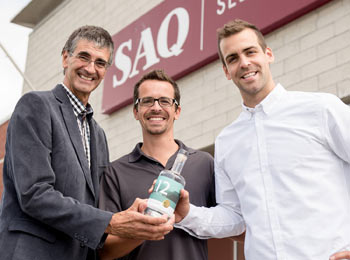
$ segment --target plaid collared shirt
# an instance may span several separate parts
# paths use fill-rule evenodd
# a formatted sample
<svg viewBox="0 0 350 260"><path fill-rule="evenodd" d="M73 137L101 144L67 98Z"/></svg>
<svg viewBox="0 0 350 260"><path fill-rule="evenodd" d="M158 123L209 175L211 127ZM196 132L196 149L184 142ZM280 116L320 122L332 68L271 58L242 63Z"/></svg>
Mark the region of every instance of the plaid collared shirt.
<svg viewBox="0 0 350 260"><path fill-rule="evenodd" d="M77 97L62 83L61 85L63 86L72 105L74 113L77 119L77 121L81 135L84 148L89 167L91 166L90 155L90 131L88 121L89 120L86 120L91 118L93 114L93 110L89 103L86 107L85 107Z"/></svg>

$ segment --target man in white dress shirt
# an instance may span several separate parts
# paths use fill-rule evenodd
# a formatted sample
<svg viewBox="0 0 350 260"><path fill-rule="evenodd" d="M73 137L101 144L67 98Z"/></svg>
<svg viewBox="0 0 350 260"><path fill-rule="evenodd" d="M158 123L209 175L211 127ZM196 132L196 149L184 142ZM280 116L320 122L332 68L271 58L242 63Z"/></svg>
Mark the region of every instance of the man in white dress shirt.
<svg viewBox="0 0 350 260"><path fill-rule="evenodd" d="M219 53L227 79L232 80L239 89L243 100L241 116L220 133L215 143L215 165L217 200L219 205L213 208L200 208L183 202L188 199L184 195L177 210L177 219L187 216L177 225L197 237L225 237L238 235L245 231L245 256L247 260L296 260L349 259L350 239L350 108L334 95L322 93L288 92L281 85L274 83L269 66L274 60L272 50L268 48L260 31L253 25L241 20L234 20L218 31L218 41Z"/></svg>

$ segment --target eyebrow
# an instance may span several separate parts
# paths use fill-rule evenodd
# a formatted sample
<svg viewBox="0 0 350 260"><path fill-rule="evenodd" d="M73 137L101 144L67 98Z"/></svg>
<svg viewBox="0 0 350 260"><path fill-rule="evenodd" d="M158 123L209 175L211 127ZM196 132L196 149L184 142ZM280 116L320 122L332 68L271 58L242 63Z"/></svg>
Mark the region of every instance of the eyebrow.
<svg viewBox="0 0 350 260"><path fill-rule="evenodd" d="M225 60L227 61L228 59L233 57L234 58L235 58L239 55L236 53L231 53L233 54L228 54L230 55L226 56ZM255 46L250 46L248 47L243 49L242 53L243 51L243 53L249 50L253 49L257 49L257 47Z"/></svg>
<svg viewBox="0 0 350 260"><path fill-rule="evenodd" d="M225 61L228 61L229 59L238 57L238 54L236 53L231 53L233 54L229 54L229 55L225 57Z"/></svg>
<svg viewBox="0 0 350 260"><path fill-rule="evenodd" d="M77 54L82 55L90 56L91 57L90 53L89 53L85 51L82 51Z"/></svg>
<svg viewBox="0 0 350 260"><path fill-rule="evenodd" d="M78 55L82 55L89 56L91 59L91 57L90 53L85 51L82 51L78 53ZM108 62L101 58L97 58L96 61L101 61L107 63L108 63Z"/></svg>
<svg viewBox="0 0 350 260"><path fill-rule="evenodd" d="M258 47L254 46L251 46L246 48L242 51L244 52L247 51L251 49L255 49Z"/></svg>

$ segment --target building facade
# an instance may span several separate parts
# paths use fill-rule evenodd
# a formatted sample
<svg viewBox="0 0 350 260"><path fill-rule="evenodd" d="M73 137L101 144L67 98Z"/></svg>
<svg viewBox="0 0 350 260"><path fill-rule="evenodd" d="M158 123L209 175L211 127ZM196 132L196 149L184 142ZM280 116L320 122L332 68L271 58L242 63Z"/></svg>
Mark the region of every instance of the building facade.
<svg viewBox="0 0 350 260"><path fill-rule="evenodd" d="M295 90L332 93L346 100L350 94L350 0L332 0L301 14L296 18L269 32L265 36L268 44L274 52L275 61L271 66L275 81L281 83L287 90ZM130 1L118 0L102 0L98 1L86 0L44 1L33 0L13 21L33 28L29 41L25 73L34 86L36 90L49 90L62 81L63 77L60 54L65 41L73 30L80 26L88 24L102 26L114 35L166 0L134 0ZM232 122L239 115L241 108L240 94L231 81L226 80L220 60L216 59L177 78L181 93L181 102L182 110L180 119L175 122L175 137L191 147L213 153L215 138L224 127ZM110 160L114 160L131 151L137 142L142 141L141 129L132 112L132 105L125 106L109 114L103 114L102 105L104 82L100 85L90 98L95 118L105 130L109 144ZM242 259L236 245L227 239L210 241L210 259ZM224 2L227 6L235 1L216 0L218 7ZM240 4L262 0L239 0ZM223 256L217 258L217 253L227 252ZM24 93L31 90L24 84Z"/></svg>

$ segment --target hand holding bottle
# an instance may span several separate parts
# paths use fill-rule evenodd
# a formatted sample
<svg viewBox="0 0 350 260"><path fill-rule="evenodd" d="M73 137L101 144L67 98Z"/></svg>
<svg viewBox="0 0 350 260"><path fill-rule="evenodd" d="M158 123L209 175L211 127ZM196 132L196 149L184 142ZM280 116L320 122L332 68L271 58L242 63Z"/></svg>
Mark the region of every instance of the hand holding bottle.
<svg viewBox="0 0 350 260"><path fill-rule="evenodd" d="M180 175L183 167L187 159L188 152L184 149L180 149L178 153L173 166L171 170L162 170L154 186L154 188L148 200L147 207L144 214L157 217L167 214L169 217L173 215L177 203L180 197L180 191L184 188L185 184L185 179Z"/></svg>

